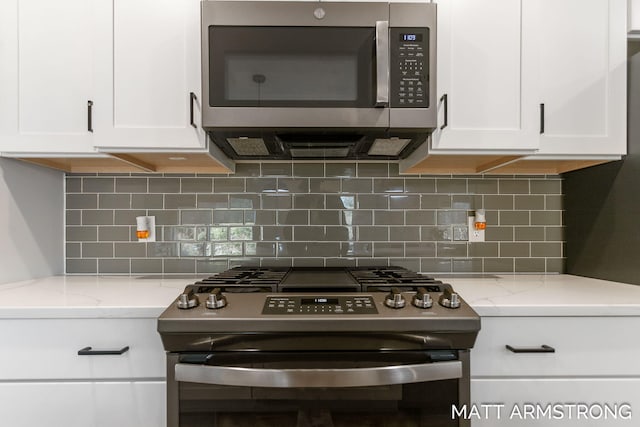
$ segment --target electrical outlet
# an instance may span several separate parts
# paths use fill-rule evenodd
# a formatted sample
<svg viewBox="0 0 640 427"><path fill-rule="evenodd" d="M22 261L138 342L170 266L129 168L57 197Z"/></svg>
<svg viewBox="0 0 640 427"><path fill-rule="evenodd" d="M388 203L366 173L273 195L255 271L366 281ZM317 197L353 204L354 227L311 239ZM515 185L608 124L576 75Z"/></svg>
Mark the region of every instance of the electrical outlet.
<svg viewBox="0 0 640 427"><path fill-rule="evenodd" d="M475 227L475 216L468 216L468 228L469 242L485 242L485 230L477 230Z"/></svg>
<svg viewBox="0 0 640 427"><path fill-rule="evenodd" d="M139 242L156 242L155 227L155 216L140 216L136 218L136 232Z"/></svg>

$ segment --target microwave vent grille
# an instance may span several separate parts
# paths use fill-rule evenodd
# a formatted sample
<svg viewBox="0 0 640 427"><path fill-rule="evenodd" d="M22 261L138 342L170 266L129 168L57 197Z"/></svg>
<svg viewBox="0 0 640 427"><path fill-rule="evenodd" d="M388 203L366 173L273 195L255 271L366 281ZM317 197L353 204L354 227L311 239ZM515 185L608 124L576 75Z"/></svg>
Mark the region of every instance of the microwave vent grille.
<svg viewBox="0 0 640 427"><path fill-rule="evenodd" d="M376 138L368 152L369 155L374 156L398 156L412 139L407 139L399 138L393 137L395 138L382 139L384 138Z"/></svg>
<svg viewBox="0 0 640 427"><path fill-rule="evenodd" d="M240 156L266 156L270 154L262 138L257 138L239 137L237 138L227 138L227 141L231 146L236 153Z"/></svg>

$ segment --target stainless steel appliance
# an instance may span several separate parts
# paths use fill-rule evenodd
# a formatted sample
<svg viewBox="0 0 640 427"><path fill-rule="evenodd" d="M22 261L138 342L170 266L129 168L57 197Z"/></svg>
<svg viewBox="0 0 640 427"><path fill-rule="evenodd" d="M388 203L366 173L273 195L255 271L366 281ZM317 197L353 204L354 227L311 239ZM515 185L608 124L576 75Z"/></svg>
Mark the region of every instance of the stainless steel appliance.
<svg viewBox="0 0 640 427"><path fill-rule="evenodd" d="M202 4L202 123L214 142L232 159L374 158L379 159L404 158L423 142L436 124L436 5L432 3L341 2L277 2L214 1L204 0Z"/></svg>
<svg viewBox="0 0 640 427"><path fill-rule="evenodd" d="M218 426L381 427L404 426L468 426L468 420L451 418L451 404L469 404L469 349L473 346L480 327L480 318L447 284L397 267L365 268L236 268L188 286L158 319L158 329L167 353L168 427Z"/></svg>

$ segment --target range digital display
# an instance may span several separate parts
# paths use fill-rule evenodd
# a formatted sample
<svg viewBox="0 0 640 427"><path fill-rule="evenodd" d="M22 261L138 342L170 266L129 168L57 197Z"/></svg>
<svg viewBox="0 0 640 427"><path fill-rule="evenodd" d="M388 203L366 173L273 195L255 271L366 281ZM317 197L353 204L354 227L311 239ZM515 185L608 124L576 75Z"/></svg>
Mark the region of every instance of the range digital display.
<svg viewBox="0 0 640 427"><path fill-rule="evenodd" d="M321 304L338 305L339 303L338 299L336 298L302 298L301 300L301 304L304 305L317 304Z"/></svg>
<svg viewBox="0 0 640 427"><path fill-rule="evenodd" d="M400 36L400 41L411 42L422 42L422 34L408 33L401 33Z"/></svg>

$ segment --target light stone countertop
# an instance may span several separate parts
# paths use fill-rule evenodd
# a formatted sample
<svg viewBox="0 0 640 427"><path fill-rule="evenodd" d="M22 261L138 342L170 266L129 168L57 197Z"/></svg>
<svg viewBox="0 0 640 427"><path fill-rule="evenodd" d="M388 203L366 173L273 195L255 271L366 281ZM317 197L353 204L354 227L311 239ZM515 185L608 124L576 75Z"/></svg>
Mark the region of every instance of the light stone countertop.
<svg viewBox="0 0 640 427"><path fill-rule="evenodd" d="M0 318L155 318L173 301L186 285L193 282L197 277L109 276L71 276L50 277L0 285ZM443 276L442 280L453 285L454 289L482 316L640 316L640 286L632 285L568 275L490 275L485 277Z"/></svg>

